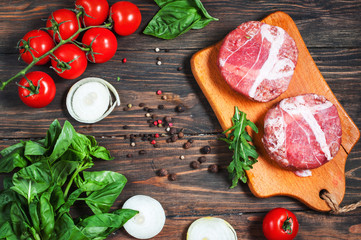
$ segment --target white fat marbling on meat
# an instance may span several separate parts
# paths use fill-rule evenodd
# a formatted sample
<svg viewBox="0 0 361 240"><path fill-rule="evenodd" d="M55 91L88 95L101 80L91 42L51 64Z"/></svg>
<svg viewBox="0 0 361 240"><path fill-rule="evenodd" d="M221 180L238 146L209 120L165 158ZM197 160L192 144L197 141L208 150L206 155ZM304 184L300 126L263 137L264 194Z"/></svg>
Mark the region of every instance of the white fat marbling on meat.
<svg viewBox="0 0 361 240"><path fill-rule="evenodd" d="M286 147L286 138L285 123L283 118L283 114L277 116L272 118L268 118L265 122L264 128L265 127L266 129L269 125L271 126L275 136L277 136L277 137L276 141L271 142L268 149L271 152L280 152L281 149L285 149ZM285 164L288 164L288 160L287 163Z"/></svg>
<svg viewBox="0 0 361 240"><path fill-rule="evenodd" d="M249 96L253 98L256 94L257 87L266 79L271 80L277 80L284 77L289 77L293 75L293 70L295 67L294 63L288 58L279 58L279 53L282 46L286 37L285 32L282 28L277 28L276 35L273 35L271 31L271 26L265 24L261 26L262 45L261 43L260 52L265 38L269 43L270 41L271 46L269 50L269 54L267 59L264 63L260 70L258 75L249 91ZM287 66L291 66L288 71L283 71ZM256 61L258 61L258 56Z"/></svg>
<svg viewBox="0 0 361 240"><path fill-rule="evenodd" d="M281 101L280 105L281 109L291 115L301 115L302 117L307 123L310 127L314 135L316 140L319 144L321 149L326 156L327 160L331 160L332 158L329 147L326 141L325 133L322 130L320 126L314 116L314 114L318 112L329 108L333 106L331 102L327 101L325 103L316 105L312 107L305 106L304 96L296 96L294 102L290 103L285 101Z"/></svg>
<svg viewBox="0 0 361 240"><path fill-rule="evenodd" d="M307 177L312 176L312 174L311 170L297 170L299 171L294 171L295 174L300 177Z"/></svg>

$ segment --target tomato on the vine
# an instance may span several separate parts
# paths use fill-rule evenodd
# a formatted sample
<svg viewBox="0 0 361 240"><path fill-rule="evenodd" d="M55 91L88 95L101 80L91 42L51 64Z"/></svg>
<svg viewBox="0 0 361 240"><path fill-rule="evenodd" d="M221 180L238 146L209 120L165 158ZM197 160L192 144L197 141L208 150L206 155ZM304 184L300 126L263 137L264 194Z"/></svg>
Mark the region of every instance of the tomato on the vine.
<svg viewBox="0 0 361 240"><path fill-rule="evenodd" d="M119 1L121 2L117 2L111 6L110 11L110 16L112 20L113 24L113 28L116 33L122 36L126 36L131 34L135 32L138 28L141 22L141 14L139 8L134 4L130 2L126 1Z"/></svg>
<svg viewBox="0 0 361 240"><path fill-rule="evenodd" d="M79 27L78 21L76 15L73 11L66 9L61 9L54 11L48 18L46 24L46 26L48 29L49 34L54 38L55 38L56 43L60 41L59 34L62 40L66 40L70 38L71 36L77 32L80 26ZM75 40L79 34L76 35L76 36L71 39Z"/></svg>
<svg viewBox="0 0 361 240"><path fill-rule="evenodd" d="M265 236L268 240L291 240L295 238L298 232L299 226L298 220L294 214L290 211L284 208L275 208L267 213L263 220L263 232Z"/></svg>
<svg viewBox="0 0 361 240"><path fill-rule="evenodd" d="M24 62L28 63L29 65L33 60L33 58L32 53L36 58L40 57L46 53L50 50L55 46L55 44L53 40L47 32L40 30L33 30L29 32L20 40L18 48L19 48L20 55ZM37 62L36 65L43 65L47 63L50 59L49 56L47 56Z"/></svg>
<svg viewBox="0 0 361 240"><path fill-rule="evenodd" d="M75 5L77 9L83 8L85 14L82 18L82 21L85 26L95 26L103 24L106 20L108 16L109 10L109 5L107 1L108 0L76 0Z"/></svg>
<svg viewBox="0 0 361 240"><path fill-rule="evenodd" d="M61 46L54 51L53 55L54 55L51 61L52 66L59 76L66 79L74 79L80 76L86 69L87 65L87 61L86 54L77 46L73 44L69 43Z"/></svg>
<svg viewBox="0 0 361 240"><path fill-rule="evenodd" d="M87 55L88 60L94 63L102 63L106 62L112 58L116 52L117 48L117 40L114 34L110 30L103 28L92 28L87 30L83 36L82 41L83 44L90 48L90 50Z"/></svg>
<svg viewBox="0 0 361 240"><path fill-rule="evenodd" d="M35 108L41 108L46 106L54 99L56 91L56 87L54 82L52 78L47 74L43 72L39 71L33 71L35 72L30 72L25 75L20 81L18 85L18 91L20 99L28 106Z"/></svg>

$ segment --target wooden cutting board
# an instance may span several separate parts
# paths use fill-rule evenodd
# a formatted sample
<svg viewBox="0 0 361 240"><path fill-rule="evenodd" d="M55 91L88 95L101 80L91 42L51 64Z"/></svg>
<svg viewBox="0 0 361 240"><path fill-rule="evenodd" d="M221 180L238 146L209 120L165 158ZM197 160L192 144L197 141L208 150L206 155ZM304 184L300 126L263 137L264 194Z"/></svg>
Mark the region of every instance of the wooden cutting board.
<svg viewBox="0 0 361 240"><path fill-rule="evenodd" d="M247 114L247 118L254 122L260 130L258 134L251 133L259 155L258 161L251 170L247 171L248 184L253 194L257 197L264 198L279 195L286 195L297 199L311 208L321 211L329 211L330 209L324 200L319 197L320 191L325 190L333 194L338 204L342 201L345 191L345 163L349 153L360 137L360 132L355 124L342 107L334 95L318 69L309 52L294 22L289 15L283 12L275 12L261 21L265 23L283 28L296 42L299 52L299 56L294 75L286 92L276 99L267 103L254 102L242 96L229 87L221 76L216 63L221 42L200 51L193 55L191 62L192 72L199 85L214 111L224 131L232 126L231 119L234 113L234 106L238 106L240 110ZM336 156L328 163L312 171L312 177L298 177L293 172L282 169L272 162L265 150L262 143L264 119L267 110L284 98L306 93L316 93L324 96L336 106L341 119L342 129L342 146Z"/></svg>

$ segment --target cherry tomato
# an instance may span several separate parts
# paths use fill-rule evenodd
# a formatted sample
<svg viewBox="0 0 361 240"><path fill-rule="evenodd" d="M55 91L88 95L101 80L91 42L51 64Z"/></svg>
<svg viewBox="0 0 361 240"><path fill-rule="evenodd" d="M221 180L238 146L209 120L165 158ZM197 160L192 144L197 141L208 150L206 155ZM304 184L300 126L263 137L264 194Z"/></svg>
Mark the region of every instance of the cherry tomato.
<svg viewBox="0 0 361 240"><path fill-rule="evenodd" d="M299 228L299 224L297 219L295 215L290 211L284 208L275 208L266 214L263 220L263 232L265 236L268 240L291 240L295 238L297 234Z"/></svg>
<svg viewBox="0 0 361 240"><path fill-rule="evenodd" d="M79 27L76 15L73 11L66 9L61 9L54 11L48 18L46 25L47 28L51 28L52 29L48 29L49 34L54 38L55 36L55 41L58 42L60 41L59 36L60 35L63 40L69 39L70 37L78 31ZM77 38L78 34L76 36L71 39L74 40Z"/></svg>
<svg viewBox="0 0 361 240"><path fill-rule="evenodd" d="M40 30L33 30L29 32L20 40L19 45L19 51L24 62L30 64L33 60L32 54L37 58L43 55L53 48L55 45L55 43L47 32ZM47 63L50 59L49 55L36 63L36 65L43 65Z"/></svg>
<svg viewBox="0 0 361 240"><path fill-rule="evenodd" d="M54 99L56 91L56 87L54 82L52 78L47 74L43 72L39 71L35 71L26 74L20 81L19 84L18 91L20 99L24 102L27 106L35 108L41 108L46 106Z"/></svg>
<svg viewBox="0 0 361 240"><path fill-rule="evenodd" d="M112 58L116 52L117 48L117 40L114 34L110 30L103 28L93 28L86 31L82 39L82 43L91 48L91 51L87 53L88 60L94 63L102 63L106 62Z"/></svg>
<svg viewBox="0 0 361 240"><path fill-rule="evenodd" d="M141 22L141 14L139 8L134 4L130 2L126 1L119 1L121 2L117 2L111 6L110 11L110 15L113 22L113 27L115 32L120 35L122 36L126 36L131 34L135 32L138 28Z"/></svg>
<svg viewBox="0 0 361 240"><path fill-rule="evenodd" d="M80 48L73 44L69 43L61 46L54 51L54 56L51 61L52 66L59 76L66 79L74 79L80 76L85 70L87 66L87 62L86 55ZM56 59L60 60L60 63L57 62Z"/></svg>
<svg viewBox="0 0 361 240"><path fill-rule="evenodd" d="M109 10L109 5L107 1L108 0L76 0L76 1L75 5L77 9L83 8L86 15L83 17L82 22L83 22L85 26L95 26L103 24L106 20L108 16Z"/></svg>

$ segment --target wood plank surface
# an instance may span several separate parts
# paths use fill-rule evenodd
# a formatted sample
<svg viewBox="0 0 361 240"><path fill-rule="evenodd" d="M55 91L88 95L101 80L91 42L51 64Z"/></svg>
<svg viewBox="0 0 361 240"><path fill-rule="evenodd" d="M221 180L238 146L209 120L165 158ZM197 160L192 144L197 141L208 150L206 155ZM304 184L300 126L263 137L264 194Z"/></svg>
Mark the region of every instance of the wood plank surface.
<svg viewBox="0 0 361 240"><path fill-rule="evenodd" d="M281 196L262 199L254 197L246 184L231 190L226 168L232 155L225 144L217 140L222 130L212 109L192 75L189 61L192 55L202 49L218 42L230 31L243 22L253 20L260 20L276 10L284 11L293 18L317 66L340 103L360 130L361 126L361 14L361 0L305 1L270 1L238 0L232 1L202 0L203 4L211 15L220 19L199 30L193 30L173 40L167 41L147 36L141 33L158 8L152 0L132 0L142 11L142 24L135 34L125 37L118 37L118 51L112 60L101 65L90 64L83 76L74 80L63 80L46 66L32 68L50 73L56 83L57 94L53 102L44 109L31 109L22 104L17 95L15 83L0 92L0 150L23 139L37 139L44 136L50 123L57 117L63 125L64 120L69 120L79 132L96 136L100 144L108 148L115 159L111 162L96 161L94 170L113 170L124 174L129 180L113 209L120 207L126 199L136 194L146 194L158 199L165 209L167 217L165 228L155 239L159 240L180 239L185 240L186 229L196 218L212 215L225 219L235 228L239 239L263 239L261 227L263 216L274 207L285 207L295 212L300 222L300 230L296 239L361 239L361 213L360 209L338 216L313 211L293 198ZM0 65L1 81L20 71L25 65L17 60L16 42L28 31L44 26L44 21L53 10L73 7L74 0L53 0L49 1L31 0L18 0L10 1L0 0ZM65 105L66 92L76 81L89 76L102 77L113 85L120 94L122 104L110 116L98 123L89 125L76 122L68 114ZM185 138L174 143L166 143L166 136L160 140L160 149L138 139L136 147L131 148L125 136L131 134L164 133L164 129L154 127L150 128L144 111L137 105L142 102L146 103L159 116L173 116L176 129L184 128ZM359 141L348 155L345 168L346 190L341 206L353 203L361 199L361 145ZM210 145L212 149L201 169L193 170L188 164L201 156L200 147ZM155 176L155 170L161 167L178 174L178 180L173 182ZM122 229L108 239L133 239ZM221 170L217 173L208 173L207 168L211 163L219 164ZM186 151L182 146L188 138L195 139L194 146ZM163 100L154 92L161 88L169 99ZM173 111L178 104L185 105L185 111L181 113ZM135 106L129 110L122 110L129 102ZM162 65L156 65L157 57L162 57ZM79 206L78 212L86 212L85 206ZM147 154L139 155L138 150L146 150ZM161 104L165 106L164 110L155 109ZM159 53L154 52L155 47L162 49ZM122 63L122 58L127 58L127 64ZM132 152L133 158L125 157ZM184 154L184 161L178 158ZM125 124L130 129L122 129ZM108 0L110 4L117 2Z"/></svg>

